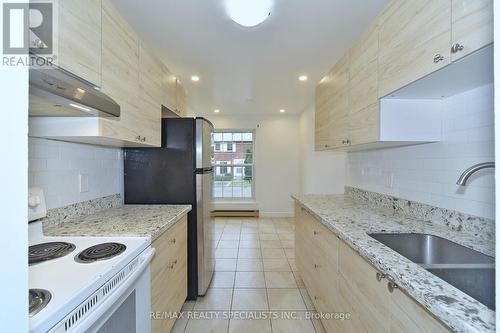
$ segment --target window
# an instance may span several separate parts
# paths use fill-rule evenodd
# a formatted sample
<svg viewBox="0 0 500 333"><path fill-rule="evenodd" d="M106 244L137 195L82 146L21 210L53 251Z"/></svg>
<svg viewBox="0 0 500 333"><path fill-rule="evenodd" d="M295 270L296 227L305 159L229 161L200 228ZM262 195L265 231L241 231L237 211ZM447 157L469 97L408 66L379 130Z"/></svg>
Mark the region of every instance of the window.
<svg viewBox="0 0 500 333"><path fill-rule="evenodd" d="M215 165L213 195L215 199L225 200L240 199L249 199L254 197L254 189L255 185L254 172L254 142L255 136L253 131L227 131L223 130L214 132L214 155Z"/></svg>

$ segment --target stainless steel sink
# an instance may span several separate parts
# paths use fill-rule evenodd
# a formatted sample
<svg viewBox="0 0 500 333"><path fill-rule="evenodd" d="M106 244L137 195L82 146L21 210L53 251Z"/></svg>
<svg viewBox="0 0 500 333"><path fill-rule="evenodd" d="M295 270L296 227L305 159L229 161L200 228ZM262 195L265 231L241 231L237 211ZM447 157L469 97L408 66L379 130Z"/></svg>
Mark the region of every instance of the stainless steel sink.
<svg viewBox="0 0 500 333"><path fill-rule="evenodd" d="M409 233L373 233L368 235L385 245L412 261L420 265L433 274L444 280L485 305L490 309L495 310L495 259L491 257L443 238L427 234Z"/></svg>

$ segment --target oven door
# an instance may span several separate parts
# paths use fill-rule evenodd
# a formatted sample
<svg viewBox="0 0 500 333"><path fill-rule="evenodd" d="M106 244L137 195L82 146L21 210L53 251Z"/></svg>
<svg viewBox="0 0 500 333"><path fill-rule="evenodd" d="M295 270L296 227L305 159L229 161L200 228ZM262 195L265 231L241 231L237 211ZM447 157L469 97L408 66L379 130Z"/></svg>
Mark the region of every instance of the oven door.
<svg viewBox="0 0 500 333"><path fill-rule="evenodd" d="M155 251L152 247L141 253L144 259L129 277L120 283L121 285L99 306L84 320L75 327L75 332L110 333L151 333L151 282L150 263Z"/></svg>

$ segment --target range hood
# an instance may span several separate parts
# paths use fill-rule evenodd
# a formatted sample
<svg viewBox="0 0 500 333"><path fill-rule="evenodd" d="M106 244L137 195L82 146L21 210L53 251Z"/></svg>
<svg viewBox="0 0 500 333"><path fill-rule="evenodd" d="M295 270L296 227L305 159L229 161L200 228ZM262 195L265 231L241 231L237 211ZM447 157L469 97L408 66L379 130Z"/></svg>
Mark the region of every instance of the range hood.
<svg viewBox="0 0 500 333"><path fill-rule="evenodd" d="M29 71L29 116L55 116L59 117L70 116L76 117L89 116L120 117L120 106L111 98L100 91L100 88L81 78L57 66L52 66L49 68L41 68L31 67Z"/></svg>

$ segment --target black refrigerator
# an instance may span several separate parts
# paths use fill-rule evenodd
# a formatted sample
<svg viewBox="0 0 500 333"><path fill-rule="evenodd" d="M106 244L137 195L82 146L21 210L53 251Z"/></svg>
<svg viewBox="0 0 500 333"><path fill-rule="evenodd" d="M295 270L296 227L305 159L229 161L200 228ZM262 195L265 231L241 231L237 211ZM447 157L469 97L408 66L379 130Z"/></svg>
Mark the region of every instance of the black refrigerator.
<svg viewBox="0 0 500 333"><path fill-rule="evenodd" d="M203 118L163 118L162 123L162 148L127 148L124 152L124 184L125 204L192 204L192 211L188 213L188 233L187 237L188 245L188 300L194 300L199 295L205 294L213 275L215 262L214 257L213 237L214 233L212 214L213 156L213 125L207 120Z"/></svg>

